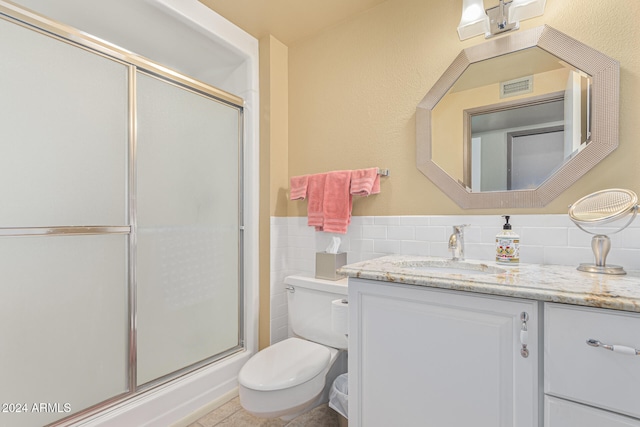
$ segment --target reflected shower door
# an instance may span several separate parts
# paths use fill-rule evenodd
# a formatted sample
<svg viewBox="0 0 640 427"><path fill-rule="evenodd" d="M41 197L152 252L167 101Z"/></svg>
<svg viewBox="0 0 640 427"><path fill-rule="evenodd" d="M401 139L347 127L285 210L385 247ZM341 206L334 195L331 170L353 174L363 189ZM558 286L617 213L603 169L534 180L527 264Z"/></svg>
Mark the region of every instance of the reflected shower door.
<svg viewBox="0 0 640 427"><path fill-rule="evenodd" d="M237 108L142 72L136 72L137 111L136 182L137 196L137 384L141 385L236 348L240 345L240 193L240 112Z"/></svg>

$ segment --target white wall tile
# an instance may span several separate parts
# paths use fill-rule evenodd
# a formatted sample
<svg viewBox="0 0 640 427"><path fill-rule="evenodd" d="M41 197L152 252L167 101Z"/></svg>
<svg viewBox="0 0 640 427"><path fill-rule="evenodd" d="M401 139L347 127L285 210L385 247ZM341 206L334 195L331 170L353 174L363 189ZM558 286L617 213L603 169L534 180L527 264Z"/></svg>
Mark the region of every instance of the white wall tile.
<svg viewBox="0 0 640 427"><path fill-rule="evenodd" d="M451 253L448 247L448 242L430 242L430 256L439 257L450 257Z"/></svg>
<svg viewBox="0 0 640 427"><path fill-rule="evenodd" d="M376 252L364 252L360 254L360 261L363 261L378 258L382 256L388 255L388 254Z"/></svg>
<svg viewBox="0 0 640 427"><path fill-rule="evenodd" d="M544 264L544 256L545 252L544 250L544 246L536 246L526 244L528 245L520 245L520 262L525 263L540 264Z"/></svg>
<svg viewBox="0 0 640 427"><path fill-rule="evenodd" d="M344 235L332 233L317 232L315 236L315 240L308 239L309 243L311 244L314 249L314 252L319 251L325 251L328 246L332 243L333 237L339 238L341 242L341 248L346 240L347 240Z"/></svg>
<svg viewBox="0 0 640 427"><path fill-rule="evenodd" d="M544 247L544 264L563 265L573 265L577 266L581 263L588 263L593 262L593 254L590 248L562 247Z"/></svg>
<svg viewBox="0 0 640 427"><path fill-rule="evenodd" d="M445 241L448 235L446 235L446 228L441 226L416 226L415 229L415 239L423 241Z"/></svg>
<svg viewBox="0 0 640 427"><path fill-rule="evenodd" d="M482 228L477 226L468 226L470 227L465 227L463 231L464 235L464 239L465 243L489 243L492 241L486 242L483 239Z"/></svg>
<svg viewBox="0 0 640 427"><path fill-rule="evenodd" d="M288 313L287 305L286 292L283 292L276 295L271 295L271 318L286 316Z"/></svg>
<svg viewBox="0 0 640 427"><path fill-rule="evenodd" d="M627 249L613 248L609 254L606 263L608 265L619 265L623 267L626 271L633 269L638 269L638 265L640 257L640 250L634 249ZM591 260L590 262L595 262Z"/></svg>
<svg viewBox="0 0 640 427"><path fill-rule="evenodd" d="M408 240L402 240L401 243L400 253L406 255L411 255L430 256L430 246L429 242L424 241Z"/></svg>
<svg viewBox="0 0 640 427"><path fill-rule="evenodd" d="M577 228L568 230L568 246L586 247L590 248L593 235ZM618 230L601 228L596 230L610 237L612 247L628 248L629 246L626 245L628 236L634 231L630 230L625 230L619 233L612 233Z"/></svg>
<svg viewBox="0 0 640 427"><path fill-rule="evenodd" d="M534 227L538 226L561 227L576 227L574 223L570 219L568 215L564 214L555 214L551 215L515 215L510 218L510 224L521 226L529 226Z"/></svg>
<svg viewBox="0 0 640 427"><path fill-rule="evenodd" d="M377 225L399 225L400 223L400 217L396 216L381 216L377 217L374 217L374 224Z"/></svg>
<svg viewBox="0 0 640 427"><path fill-rule="evenodd" d="M288 238L288 246L298 248L314 248L313 241L308 236L300 235L290 235Z"/></svg>
<svg viewBox="0 0 640 427"><path fill-rule="evenodd" d="M351 238L362 238L362 224L354 224L352 220L352 222L348 228L348 233L347 231L346 237Z"/></svg>
<svg viewBox="0 0 640 427"><path fill-rule="evenodd" d="M357 217L352 217L351 222L352 224L359 225L373 225L375 220L375 217L371 216L359 216Z"/></svg>
<svg viewBox="0 0 640 427"><path fill-rule="evenodd" d="M270 217L270 223L272 226L272 231L274 226L279 226L279 225L283 226L287 226L294 221L301 219L299 218L301 217L297 217L294 219L290 217L272 217L274 216Z"/></svg>
<svg viewBox="0 0 640 427"><path fill-rule="evenodd" d="M285 289L284 281L284 277L277 277L275 281L271 284L271 298L273 299L274 296L280 295L284 295ZM283 302L286 303L286 300Z"/></svg>
<svg viewBox="0 0 640 427"><path fill-rule="evenodd" d="M622 245L621 247L625 248L640 249L640 228L636 227L630 227L620 233L622 237Z"/></svg>
<svg viewBox="0 0 640 427"><path fill-rule="evenodd" d="M451 220L456 219L462 222L449 224L452 225L469 224L470 227L488 227L497 229L501 229L503 224L504 224L505 220L501 215L474 215L476 216L452 217L451 216ZM446 221L450 217L445 216L440 218Z"/></svg>
<svg viewBox="0 0 640 427"><path fill-rule="evenodd" d="M386 239L387 233L387 227L383 225L363 225L363 238Z"/></svg>
<svg viewBox="0 0 640 427"><path fill-rule="evenodd" d="M391 225L387 227L387 239L394 240L415 240L415 227L410 226Z"/></svg>
<svg viewBox="0 0 640 427"><path fill-rule="evenodd" d="M353 239L355 240L351 240L350 244L352 252L373 252L374 247L373 244L374 240L372 239Z"/></svg>
<svg viewBox="0 0 640 427"><path fill-rule="evenodd" d="M401 242L396 240L374 240L374 252L382 253L387 254L395 254L400 253L401 247Z"/></svg>
<svg viewBox="0 0 640 427"><path fill-rule="evenodd" d="M520 246L523 247L528 245L547 246L568 246L568 229L561 227L524 227L517 232L520 236Z"/></svg>
<svg viewBox="0 0 640 427"><path fill-rule="evenodd" d="M486 227L481 227L481 241L485 243L491 243L495 244L496 239L496 235L502 231L502 227L492 227L484 226Z"/></svg>
<svg viewBox="0 0 640 427"><path fill-rule="evenodd" d="M429 225L429 217L427 216L400 216L399 219L399 225L420 226L425 226Z"/></svg>
<svg viewBox="0 0 640 427"><path fill-rule="evenodd" d="M271 322L271 344L273 344L284 339L288 337L288 316L280 316L278 317L272 317Z"/></svg>
<svg viewBox="0 0 640 427"><path fill-rule="evenodd" d="M495 243L465 243L465 259L474 259L488 261L495 261Z"/></svg>
<svg viewBox="0 0 640 427"><path fill-rule="evenodd" d="M577 229L568 229L568 246L573 247L590 247L591 243L592 235L585 232L581 230L576 228Z"/></svg>
<svg viewBox="0 0 640 427"><path fill-rule="evenodd" d="M348 264L375 258L392 253L441 257L451 257L447 242L453 225L470 224L465 230L465 258L491 261L495 259L495 235L501 231L504 221L500 215L457 215L453 216L435 216L353 217L347 233L343 235L316 232L313 227L308 227L306 217L271 218L271 296L272 300L271 325L272 343L287 338L290 333L288 325L284 279L287 275L298 274L313 276L315 272L315 252L325 250L334 235L341 238L341 250L348 252ZM576 265L595 262L591 248L591 235L581 230L564 214L551 215L513 215L510 220L513 225L513 230L521 236L521 263ZM612 248L606 263L622 265L627 270L640 269L640 221L636 221L623 231L614 235L615 227L607 227L591 230L595 232L610 233Z"/></svg>

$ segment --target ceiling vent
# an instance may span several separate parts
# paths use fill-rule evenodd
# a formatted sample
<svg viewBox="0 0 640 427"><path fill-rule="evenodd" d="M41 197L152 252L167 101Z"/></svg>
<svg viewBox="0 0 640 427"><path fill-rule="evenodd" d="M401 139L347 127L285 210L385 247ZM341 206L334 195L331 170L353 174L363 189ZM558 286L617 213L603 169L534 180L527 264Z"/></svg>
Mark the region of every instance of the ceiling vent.
<svg viewBox="0 0 640 427"><path fill-rule="evenodd" d="M500 98L504 98L530 93L533 91L533 76L529 76L503 82L500 83Z"/></svg>

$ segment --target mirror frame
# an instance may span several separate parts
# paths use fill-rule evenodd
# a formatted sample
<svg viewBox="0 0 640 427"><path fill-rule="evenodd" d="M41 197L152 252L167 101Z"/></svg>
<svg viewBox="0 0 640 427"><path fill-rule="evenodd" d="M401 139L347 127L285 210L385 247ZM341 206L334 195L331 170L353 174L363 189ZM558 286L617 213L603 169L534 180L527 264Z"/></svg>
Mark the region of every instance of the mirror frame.
<svg viewBox="0 0 640 427"><path fill-rule="evenodd" d="M542 207L549 203L609 154L617 148L619 127L619 86L620 74L618 61L546 25L492 40L463 50L419 103L416 110L416 161L419 170L462 208L519 208ZM433 109L471 64L532 47L539 47L592 77L591 92L591 140L586 146L565 163L536 189L484 192L474 193L446 172L432 160L431 122Z"/></svg>

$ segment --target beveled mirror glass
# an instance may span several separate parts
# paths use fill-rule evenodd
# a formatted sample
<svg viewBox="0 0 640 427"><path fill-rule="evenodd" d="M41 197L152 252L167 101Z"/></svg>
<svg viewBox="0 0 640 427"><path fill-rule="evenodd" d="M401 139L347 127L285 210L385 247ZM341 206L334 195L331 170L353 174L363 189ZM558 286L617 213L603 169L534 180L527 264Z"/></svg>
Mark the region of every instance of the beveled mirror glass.
<svg viewBox="0 0 640 427"><path fill-rule="evenodd" d="M416 113L417 133L417 167L462 208L540 207L547 204L618 146L619 65L616 61L548 26L544 26L503 37L463 50L418 106Z"/></svg>

